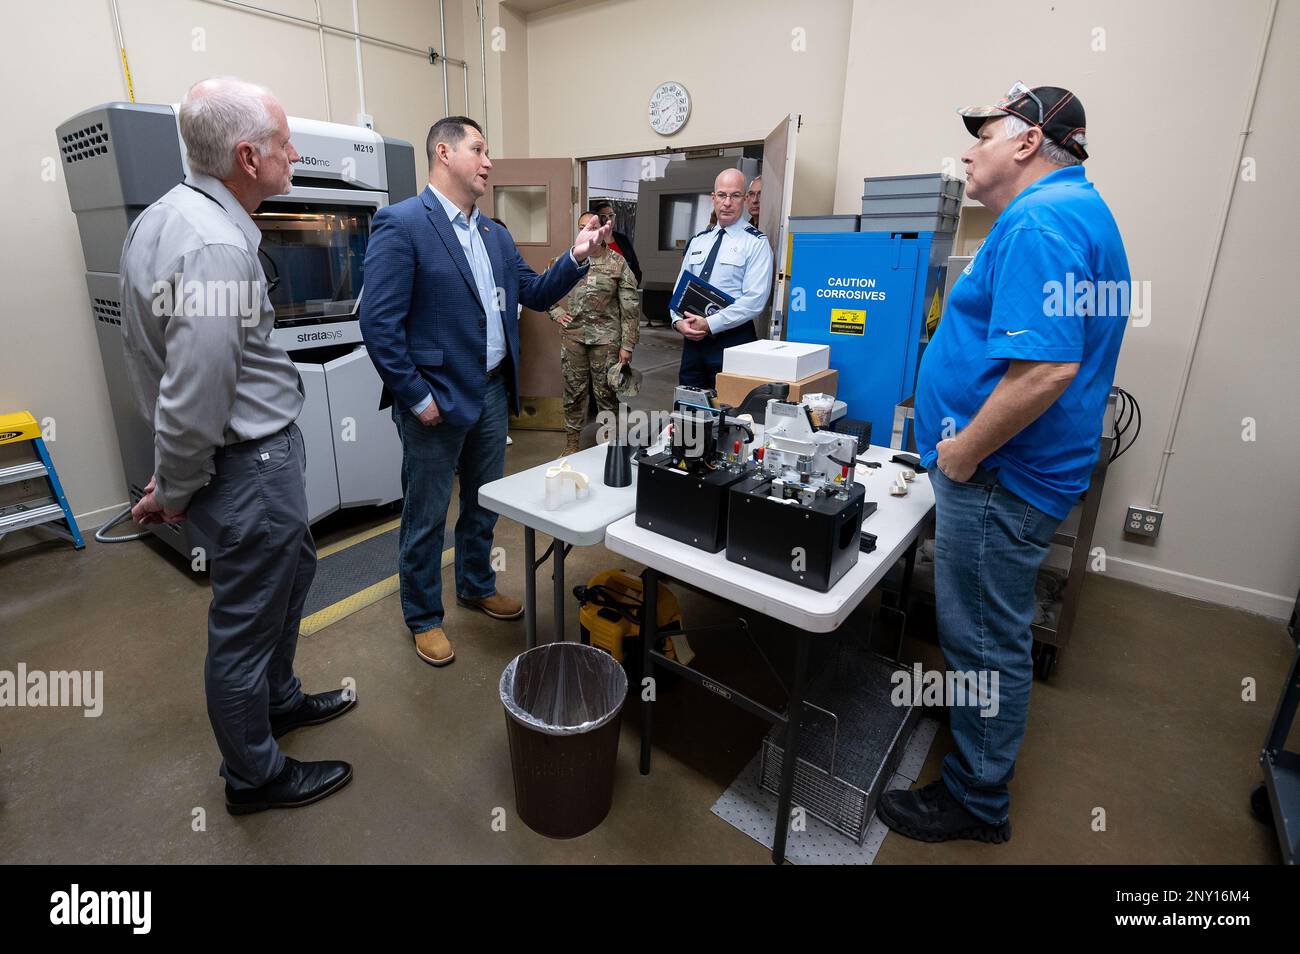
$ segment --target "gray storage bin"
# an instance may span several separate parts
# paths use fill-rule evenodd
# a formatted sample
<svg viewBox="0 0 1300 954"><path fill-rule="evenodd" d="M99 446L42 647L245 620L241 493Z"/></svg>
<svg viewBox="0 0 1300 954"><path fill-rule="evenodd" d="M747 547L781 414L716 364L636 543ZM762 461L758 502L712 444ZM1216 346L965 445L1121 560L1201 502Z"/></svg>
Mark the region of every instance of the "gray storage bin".
<svg viewBox="0 0 1300 954"><path fill-rule="evenodd" d="M913 215L894 213L885 214L863 214L860 218L860 232L919 232L954 233L957 227L957 215L917 214Z"/></svg>
<svg viewBox="0 0 1300 954"><path fill-rule="evenodd" d="M938 214L956 216L959 212L961 201L960 197L939 193L924 193L892 196L879 196L863 195L862 200L862 212L868 214L900 213L905 214Z"/></svg>
<svg viewBox="0 0 1300 954"><path fill-rule="evenodd" d="M963 181L940 173L896 176L869 177L864 179L864 196L887 196L926 193L939 193L961 198L964 186Z"/></svg>
<svg viewBox="0 0 1300 954"><path fill-rule="evenodd" d="M795 216L789 217L789 231L803 233L854 232L858 231L858 224L859 216L855 214L843 215Z"/></svg>

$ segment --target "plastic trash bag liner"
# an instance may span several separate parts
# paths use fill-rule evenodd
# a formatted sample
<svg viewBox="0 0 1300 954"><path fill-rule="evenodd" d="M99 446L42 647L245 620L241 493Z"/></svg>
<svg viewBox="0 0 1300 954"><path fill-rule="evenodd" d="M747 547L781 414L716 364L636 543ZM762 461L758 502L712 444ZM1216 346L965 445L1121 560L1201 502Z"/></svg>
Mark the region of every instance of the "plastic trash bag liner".
<svg viewBox="0 0 1300 954"><path fill-rule="evenodd" d="M500 698L508 714L517 721L548 735L577 735L595 730L617 715L627 694L627 677L620 664L604 651L579 643L557 642L536 647L516 657L504 669L499 686Z"/></svg>

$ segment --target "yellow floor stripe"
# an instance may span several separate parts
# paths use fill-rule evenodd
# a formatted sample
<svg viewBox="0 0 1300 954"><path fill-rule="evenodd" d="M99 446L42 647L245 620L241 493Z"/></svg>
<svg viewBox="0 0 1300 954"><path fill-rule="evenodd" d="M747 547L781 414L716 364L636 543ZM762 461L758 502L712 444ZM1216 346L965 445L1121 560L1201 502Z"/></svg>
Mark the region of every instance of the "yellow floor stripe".
<svg viewBox="0 0 1300 954"><path fill-rule="evenodd" d="M394 574L388 578L363 589L352 595L310 615L302 620L300 627L300 636L309 636L334 623L398 591L398 576Z"/></svg>
<svg viewBox="0 0 1300 954"><path fill-rule="evenodd" d="M304 618L300 625L300 636L304 637L312 635L340 620L361 610L398 591L400 578L395 574ZM454 547L443 550L441 568L454 564ZM341 549L377 535L370 531L340 545Z"/></svg>

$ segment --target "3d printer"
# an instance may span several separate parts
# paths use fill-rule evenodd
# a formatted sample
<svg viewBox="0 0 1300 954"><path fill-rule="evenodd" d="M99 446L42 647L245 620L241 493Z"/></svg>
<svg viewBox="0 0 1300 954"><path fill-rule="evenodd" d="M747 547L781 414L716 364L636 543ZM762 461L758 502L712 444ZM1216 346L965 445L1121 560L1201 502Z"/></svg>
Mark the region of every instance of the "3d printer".
<svg viewBox="0 0 1300 954"><path fill-rule="evenodd" d="M262 234L259 257L268 279L276 319L272 339L290 353L301 379L306 401L297 422L306 445L308 518L313 522L341 508L389 503L401 497L401 446L388 411L379 411L382 384L362 343L358 317L365 255L373 216L381 208L417 193L413 146L365 128L288 117L292 139L299 153L289 193L267 201L251 216ZM143 209L185 178L188 167L175 106L115 102L81 112L58 127L57 136L71 208L76 214L86 267L86 280L130 501L138 501L154 470L153 423L139 415L130 392L122 345L119 262L127 230ZM211 547L192 523L151 525L149 531L188 558L196 546Z"/></svg>
<svg viewBox="0 0 1300 954"><path fill-rule="evenodd" d="M636 525L710 552L718 552L726 545L728 496L731 487L753 472L756 466L750 458L754 435L750 420L730 415L731 407L717 405L715 391L680 386L675 391L669 426L670 440L661 452L642 456L638 461Z"/></svg>
<svg viewBox="0 0 1300 954"><path fill-rule="evenodd" d="M731 484L726 549L728 560L819 591L829 590L858 561L859 534L864 517L875 510L876 504L865 500L865 488L852 478L856 466L857 440L852 436L816 429L806 406L771 399L768 404L758 468Z"/></svg>

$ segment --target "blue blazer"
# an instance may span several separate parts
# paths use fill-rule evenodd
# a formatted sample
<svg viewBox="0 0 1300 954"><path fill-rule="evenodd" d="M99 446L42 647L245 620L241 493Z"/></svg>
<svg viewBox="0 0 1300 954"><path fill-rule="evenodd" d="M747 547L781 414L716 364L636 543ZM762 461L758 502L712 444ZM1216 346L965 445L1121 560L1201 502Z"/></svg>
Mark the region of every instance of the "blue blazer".
<svg viewBox="0 0 1300 954"><path fill-rule="evenodd" d="M425 188L417 195L377 211L364 263L364 286L360 309L360 326L366 347L384 385L380 409L394 404L409 411L431 392L445 422L464 427L478 420L486 387L486 311L479 297L469 262L440 202ZM523 261L508 231L480 213L479 227L498 287L504 290L505 302L502 314L509 367L503 367L513 412L519 414L519 372L520 356L518 303L540 312L549 309L575 285L583 272L565 254L544 274L539 276Z"/></svg>

